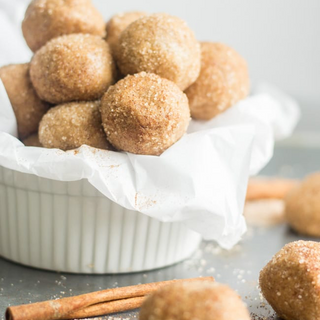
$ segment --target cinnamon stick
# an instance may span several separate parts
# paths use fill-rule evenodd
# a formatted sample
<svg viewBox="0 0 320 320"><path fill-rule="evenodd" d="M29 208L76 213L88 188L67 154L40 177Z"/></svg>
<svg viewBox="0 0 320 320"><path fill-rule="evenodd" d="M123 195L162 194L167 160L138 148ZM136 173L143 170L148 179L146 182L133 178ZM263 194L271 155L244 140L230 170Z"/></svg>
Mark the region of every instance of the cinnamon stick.
<svg viewBox="0 0 320 320"><path fill-rule="evenodd" d="M112 301L102 303L90 306L81 310L76 311L71 313L67 315L68 319L78 319L99 316L114 313L122 312L124 311L136 309L140 307L146 298L148 296L144 296L138 297L131 298Z"/></svg>
<svg viewBox="0 0 320 320"><path fill-rule="evenodd" d="M47 301L31 304L9 307L6 311L6 320L54 320L76 318L81 318L89 316L96 316L133 309L140 306L143 300L138 298L143 298L163 286L178 282L207 281L214 281L213 277L205 277L203 278L197 278L165 281L126 287L103 290L77 296L54 300Z"/></svg>
<svg viewBox="0 0 320 320"><path fill-rule="evenodd" d="M288 192L298 184L298 180L271 178L253 178L249 180L246 198L247 201L265 199L284 199Z"/></svg>

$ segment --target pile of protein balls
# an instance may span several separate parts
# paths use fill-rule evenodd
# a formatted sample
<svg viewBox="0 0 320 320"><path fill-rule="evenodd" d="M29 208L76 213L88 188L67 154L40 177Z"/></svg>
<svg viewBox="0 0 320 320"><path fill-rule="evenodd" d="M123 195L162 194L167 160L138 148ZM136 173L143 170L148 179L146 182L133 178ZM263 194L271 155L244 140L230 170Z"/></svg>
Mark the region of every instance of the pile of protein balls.
<svg viewBox="0 0 320 320"><path fill-rule="evenodd" d="M0 68L0 77L6 89L17 119L19 138L27 145L40 146L65 150L75 149L84 144L101 149L120 150L138 154L159 155L176 142L186 133L191 118L203 120L209 120L247 96L249 91L249 78L246 62L238 53L224 44L207 42L200 44L183 20L166 14L148 14L141 12L129 12L116 15L106 24L100 14L93 6L90 0L33 0L28 7L22 25L23 36L34 55L30 63L15 65L10 65Z"/></svg>

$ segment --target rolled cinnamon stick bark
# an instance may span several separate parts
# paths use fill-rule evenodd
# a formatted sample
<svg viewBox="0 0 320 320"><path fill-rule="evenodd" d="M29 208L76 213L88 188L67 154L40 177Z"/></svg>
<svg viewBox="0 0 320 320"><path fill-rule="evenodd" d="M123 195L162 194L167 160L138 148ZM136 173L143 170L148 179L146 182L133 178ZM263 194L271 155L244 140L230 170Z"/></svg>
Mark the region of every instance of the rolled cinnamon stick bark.
<svg viewBox="0 0 320 320"><path fill-rule="evenodd" d="M205 277L201 278L197 278L165 281L126 287L109 289L76 296L55 300L46 301L32 304L8 307L6 311L6 320L50 320L69 319L77 315L77 318L81 318L86 317L90 314L96 316L128 310L136 308L143 299L131 300L129 298L142 298L163 286L178 282L207 281L214 281L213 277ZM111 301L116 303L106 305L106 303Z"/></svg>
<svg viewBox="0 0 320 320"><path fill-rule="evenodd" d="M124 311L136 309L140 307L146 298L148 296L143 296L141 297L137 297L125 299L106 302L101 303L94 305L88 307L71 313L67 315L67 319L78 319L99 316L114 313L122 312Z"/></svg>
<svg viewBox="0 0 320 320"><path fill-rule="evenodd" d="M247 201L253 200L266 199L283 199L291 189L298 185L298 180L285 179L275 178L268 178L258 177L256 178L252 178L249 180L246 198Z"/></svg>

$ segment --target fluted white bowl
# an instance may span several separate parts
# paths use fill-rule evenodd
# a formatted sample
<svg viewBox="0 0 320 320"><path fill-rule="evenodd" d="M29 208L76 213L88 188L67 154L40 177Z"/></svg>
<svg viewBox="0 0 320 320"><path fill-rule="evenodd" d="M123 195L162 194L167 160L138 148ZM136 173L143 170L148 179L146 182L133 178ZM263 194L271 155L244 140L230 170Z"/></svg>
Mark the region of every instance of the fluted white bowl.
<svg viewBox="0 0 320 320"><path fill-rule="evenodd" d="M21 173L0 166L0 256L25 265L50 270L75 273L90 273L94 274L109 273L123 273L149 270L170 265L183 260L190 256L197 248L202 239L200 235L188 229L181 223L164 223L135 211L128 210L118 205L104 196L86 180L70 182L64 182L42 178L35 175Z"/></svg>

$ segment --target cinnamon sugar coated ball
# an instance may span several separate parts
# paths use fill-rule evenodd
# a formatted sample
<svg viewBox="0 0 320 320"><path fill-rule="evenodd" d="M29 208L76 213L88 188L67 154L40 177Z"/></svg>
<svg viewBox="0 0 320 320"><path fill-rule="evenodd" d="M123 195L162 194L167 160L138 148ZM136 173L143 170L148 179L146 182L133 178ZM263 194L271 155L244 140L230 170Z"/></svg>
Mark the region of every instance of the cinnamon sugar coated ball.
<svg viewBox="0 0 320 320"><path fill-rule="evenodd" d="M183 20L166 14L153 14L139 19L129 25L123 32L120 37L119 51L117 53L117 62L121 72L125 75L138 73L142 71L153 73L170 80L177 84L180 89L184 90L196 80L199 74L201 61L199 44L194 35Z"/></svg>
<svg viewBox="0 0 320 320"><path fill-rule="evenodd" d="M93 6L91 0L33 0L27 9L22 25L23 34L28 45L33 52L37 51L50 40L63 35L77 33L86 33L105 37L105 25L103 17L100 14Z"/></svg>
<svg viewBox="0 0 320 320"><path fill-rule="evenodd" d="M299 233L302 234L316 237L320 237L320 172L312 174L308 177L298 186L289 193L285 200L286 208L286 218L291 227Z"/></svg>
<svg viewBox="0 0 320 320"><path fill-rule="evenodd" d="M42 145L47 148L58 148L64 150L69 150L77 148L84 144L101 149L112 149L107 140L101 124L101 117L99 109L101 103L97 101L95 102L76 102L59 105L49 110L42 119L39 129L39 140Z"/></svg>
<svg viewBox="0 0 320 320"><path fill-rule="evenodd" d="M107 29L107 35L106 39L109 44L112 51L115 52L117 49L119 43L119 39L121 34L131 23L144 16L147 15L145 12L135 11L131 11L133 12L128 12L120 13L115 15L108 21L106 31Z"/></svg>
<svg viewBox="0 0 320 320"><path fill-rule="evenodd" d="M17 120L18 132L20 138L22 139L37 131L40 120L49 108L49 104L40 100L35 91L30 80L29 73L29 64L14 64L6 66L0 68L0 78L2 81L6 90Z"/></svg>
<svg viewBox="0 0 320 320"><path fill-rule="evenodd" d="M31 135L22 141L23 142L25 146L38 147L42 147L42 144L40 143L38 133L35 133Z"/></svg>
<svg viewBox="0 0 320 320"><path fill-rule="evenodd" d="M186 91L190 105L191 114L194 119L205 120L209 120L219 114L246 97L249 93L250 87L250 83L247 65L244 59L233 49L223 44L219 43L204 42L200 44L202 57L201 62L201 71L199 76L195 83L190 86Z"/></svg>
<svg viewBox="0 0 320 320"><path fill-rule="evenodd" d="M182 137L186 131L190 120L190 114L188 105L188 101L184 93L172 82L166 79L161 78L154 74L148 74L144 72L132 76L128 76L109 89L102 98L101 107L102 122L108 138L112 145L118 149L137 154L154 155L159 155Z"/></svg>
<svg viewBox="0 0 320 320"><path fill-rule="evenodd" d="M225 285L214 283L194 282L196 283L182 283L164 286L148 297L143 304L140 311L139 319L142 320L205 320L251 320L248 311L243 303L237 293Z"/></svg>
<svg viewBox="0 0 320 320"><path fill-rule="evenodd" d="M296 241L288 244L278 252L266 266L262 270L260 274L260 285L262 293L281 319L292 320L316 320L320 318L320 243L309 241Z"/></svg>
<svg viewBox="0 0 320 320"><path fill-rule="evenodd" d="M96 36L80 34L73 34L64 36L51 40L36 53L31 61L30 74L32 82L39 96L44 100L56 104L73 101L86 101L99 99L114 80L114 64L108 44L102 39Z"/></svg>

